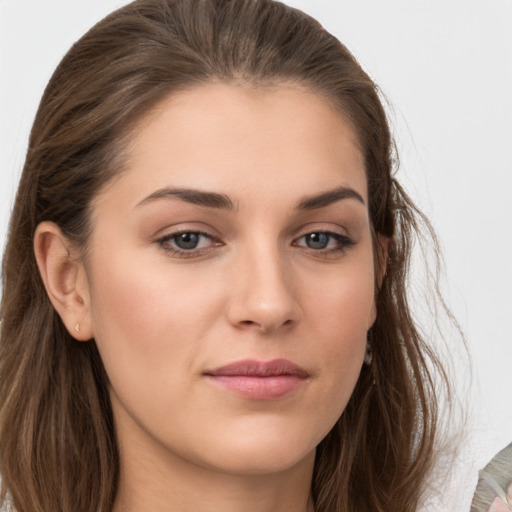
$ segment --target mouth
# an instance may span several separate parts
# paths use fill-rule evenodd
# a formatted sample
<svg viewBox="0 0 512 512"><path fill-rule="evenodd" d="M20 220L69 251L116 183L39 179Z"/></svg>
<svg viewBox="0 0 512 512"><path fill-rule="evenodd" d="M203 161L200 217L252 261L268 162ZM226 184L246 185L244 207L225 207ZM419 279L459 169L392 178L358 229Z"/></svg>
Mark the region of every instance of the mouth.
<svg viewBox="0 0 512 512"><path fill-rule="evenodd" d="M209 380L223 389L249 399L256 400L274 400L282 398L291 394L304 384L310 376L308 372L296 364L284 359L278 359L270 361L244 360L235 362L203 373Z"/></svg>

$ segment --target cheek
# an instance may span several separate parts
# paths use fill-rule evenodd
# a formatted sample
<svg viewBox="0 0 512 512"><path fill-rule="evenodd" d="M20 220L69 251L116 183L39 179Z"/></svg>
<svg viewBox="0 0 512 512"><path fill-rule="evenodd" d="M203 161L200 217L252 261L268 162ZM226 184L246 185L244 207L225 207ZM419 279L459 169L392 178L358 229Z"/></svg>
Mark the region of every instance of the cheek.
<svg viewBox="0 0 512 512"><path fill-rule="evenodd" d="M197 347L204 335L204 331L217 315L216 305L211 297L214 292L203 286L199 294L199 283L191 284L189 275L184 272L170 272L168 263L160 258L158 264L120 252L103 259L99 253L91 281L91 314L95 339L111 382L121 392L128 385L134 388L141 383L170 387L177 374L175 368L186 369L193 365Z"/></svg>
<svg viewBox="0 0 512 512"><path fill-rule="evenodd" d="M321 276L315 281L319 284L309 295L307 300L308 316L318 329L322 331L327 339L338 339L340 343L336 344L341 351L352 340L366 339L366 333L373 323L375 315L373 262L370 257L363 258L359 261L333 272L330 276Z"/></svg>
<svg viewBox="0 0 512 512"><path fill-rule="evenodd" d="M94 334L112 387L114 412L117 423L128 430L135 424L144 428L134 430L146 432L182 455L216 464L230 456L232 464L252 464L258 454L279 459L275 464L284 464L311 451L329 431L342 413L351 395L361 368L369 319L373 305L373 280L372 265L363 258L348 260L346 265L296 266L290 262L290 287L303 312L301 320L294 328L275 341L286 356L306 366L316 377L302 396L279 408L279 414L248 415L245 406L206 387L198 376L198 369L213 354L247 354L247 337L230 325L225 316L225 305L237 290L231 278L232 265L176 265L160 257L153 259L132 251L117 250L108 254L97 253L91 283L91 299Z"/></svg>
<svg viewBox="0 0 512 512"><path fill-rule="evenodd" d="M197 321L200 314L207 315L211 302L209 298L209 288L201 285L201 276L196 274L193 280L188 273L179 268L175 269L161 255L149 257L144 251L134 256L133 251L120 251L105 256L98 254L94 266L95 270L91 278L91 300L92 318L96 337L108 339L108 330L126 334L128 339L134 338L136 334L146 334L138 339L139 343L153 344L160 334L171 335L177 328L189 332L199 327Z"/></svg>
<svg viewBox="0 0 512 512"><path fill-rule="evenodd" d="M366 264L363 260L360 264L351 266L350 271L337 273L329 279L321 279L323 286L313 290L308 301L307 317L311 320L313 355L318 362L318 371L323 377L323 387L317 393L323 396L325 424L333 424L342 413L352 393L360 373L366 348L367 332L373 323L374 315L374 285L371 258Z"/></svg>

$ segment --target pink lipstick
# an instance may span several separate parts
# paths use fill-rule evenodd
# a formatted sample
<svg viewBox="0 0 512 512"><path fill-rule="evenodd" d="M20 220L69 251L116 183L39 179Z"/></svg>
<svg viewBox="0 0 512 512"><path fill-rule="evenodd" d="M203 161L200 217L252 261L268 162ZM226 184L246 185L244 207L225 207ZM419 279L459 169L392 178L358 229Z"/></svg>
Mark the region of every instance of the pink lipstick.
<svg viewBox="0 0 512 512"><path fill-rule="evenodd" d="M308 372L299 366L285 359L278 359L266 362L254 360L242 360L211 370L206 371L204 375L216 384L225 389L247 398L255 400L275 400L289 395L303 384L309 377Z"/></svg>

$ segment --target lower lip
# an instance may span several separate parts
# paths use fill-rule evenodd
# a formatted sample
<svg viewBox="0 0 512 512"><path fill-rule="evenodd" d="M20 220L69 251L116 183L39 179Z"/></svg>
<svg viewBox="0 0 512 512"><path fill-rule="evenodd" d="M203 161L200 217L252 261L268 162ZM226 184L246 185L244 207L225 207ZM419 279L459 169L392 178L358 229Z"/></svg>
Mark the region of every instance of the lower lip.
<svg viewBox="0 0 512 512"><path fill-rule="evenodd" d="M306 379L293 375L287 375L260 377L254 376L242 376L238 375L232 376L225 376L219 375L217 376L209 376L209 379L225 389L246 398L256 400L274 400L282 398L294 392L304 383Z"/></svg>

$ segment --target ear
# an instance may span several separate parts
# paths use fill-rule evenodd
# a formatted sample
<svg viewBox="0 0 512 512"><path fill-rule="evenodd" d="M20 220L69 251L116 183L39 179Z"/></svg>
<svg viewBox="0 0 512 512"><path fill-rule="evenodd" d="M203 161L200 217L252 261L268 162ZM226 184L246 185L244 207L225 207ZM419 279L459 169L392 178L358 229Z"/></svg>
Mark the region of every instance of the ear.
<svg viewBox="0 0 512 512"><path fill-rule="evenodd" d="M49 298L71 336L80 341L89 341L93 336L90 313L90 300L89 287L85 270L76 251L57 225L52 222L43 222L37 226L34 238L34 250L39 270Z"/></svg>
<svg viewBox="0 0 512 512"><path fill-rule="evenodd" d="M368 330L372 327L377 317L377 303L376 305L377 292L381 286L387 271L388 257L391 240L390 238L378 233L376 239L377 241L374 253L377 263L375 266L375 289L376 291L369 323Z"/></svg>

